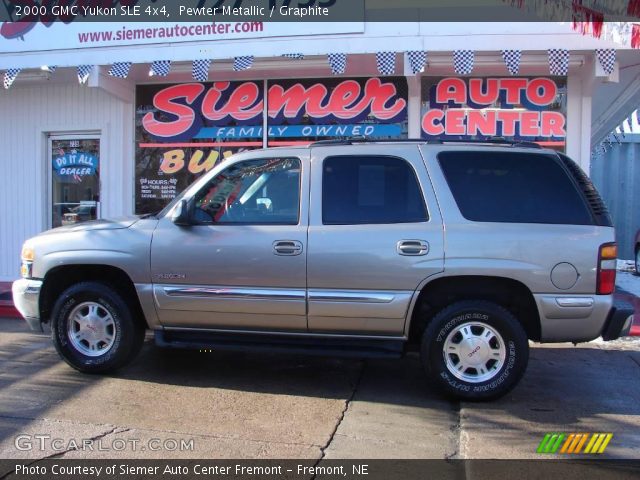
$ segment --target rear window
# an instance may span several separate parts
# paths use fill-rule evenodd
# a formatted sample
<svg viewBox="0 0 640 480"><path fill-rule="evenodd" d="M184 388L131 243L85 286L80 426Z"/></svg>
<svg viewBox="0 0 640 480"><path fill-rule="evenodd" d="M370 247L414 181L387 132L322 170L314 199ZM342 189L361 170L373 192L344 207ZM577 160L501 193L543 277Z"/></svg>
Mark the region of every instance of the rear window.
<svg viewBox="0 0 640 480"><path fill-rule="evenodd" d="M336 156L325 159L323 166L323 223L327 225L378 224L412 223L426 222L428 218L422 195L415 172L407 161L396 157L374 156Z"/></svg>
<svg viewBox="0 0 640 480"><path fill-rule="evenodd" d="M439 153L438 159L457 204L463 216L468 220L480 222L496 222L591 225L593 220L587 206L572 180L555 158L549 155L508 152L451 151Z"/></svg>

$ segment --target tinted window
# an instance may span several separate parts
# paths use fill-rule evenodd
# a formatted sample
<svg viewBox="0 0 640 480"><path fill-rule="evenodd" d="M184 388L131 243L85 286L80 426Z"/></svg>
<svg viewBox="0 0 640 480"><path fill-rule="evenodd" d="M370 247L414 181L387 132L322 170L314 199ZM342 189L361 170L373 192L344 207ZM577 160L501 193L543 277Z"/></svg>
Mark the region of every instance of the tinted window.
<svg viewBox="0 0 640 480"><path fill-rule="evenodd" d="M217 175L195 196L195 217L200 223L235 224L297 224L299 215L300 181L300 160L293 158L279 158L275 159L264 159L242 162L232 165Z"/></svg>
<svg viewBox="0 0 640 480"><path fill-rule="evenodd" d="M391 157L359 156L328 157L324 162L323 175L323 223L336 225L353 224L384 224L425 222L428 218L419 185L415 173L410 165L403 159Z"/></svg>
<svg viewBox="0 0 640 480"><path fill-rule="evenodd" d="M556 158L549 155L506 152L441 152L438 157L445 176L462 214L468 220L484 222L542 223L553 224L592 224L592 218L578 190Z"/></svg>

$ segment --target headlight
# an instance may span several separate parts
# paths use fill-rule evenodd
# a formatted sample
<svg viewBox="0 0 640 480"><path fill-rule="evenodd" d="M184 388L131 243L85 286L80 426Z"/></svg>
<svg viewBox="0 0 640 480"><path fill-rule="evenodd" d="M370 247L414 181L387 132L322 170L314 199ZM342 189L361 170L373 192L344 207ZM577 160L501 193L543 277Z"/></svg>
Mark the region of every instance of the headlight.
<svg viewBox="0 0 640 480"><path fill-rule="evenodd" d="M33 248L24 245L22 249L21 255L21 259L22 261L26 261L33 262L34 258L34 252Z"/></svg>
<svg viewBox="0 0 640 480"><path fill-rule="evenodd" d="M33 263L34 257L34 252L32 248L25 245L22 249L21 258L22 262L21 263L21 276L24 278L32 278Z"/></svg>

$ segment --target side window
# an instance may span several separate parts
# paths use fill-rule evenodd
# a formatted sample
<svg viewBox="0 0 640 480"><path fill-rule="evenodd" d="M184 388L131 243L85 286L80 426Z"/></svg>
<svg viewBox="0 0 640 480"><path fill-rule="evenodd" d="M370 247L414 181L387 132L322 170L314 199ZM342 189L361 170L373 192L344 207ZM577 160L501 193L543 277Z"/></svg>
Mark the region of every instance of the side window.
<svg viewBox="0 0 640 480"><path fill-rule="evenodd" d="M462 215L468 220L480 222L496 222L591 225L593 221L587 206L575 185L556 157L546 154L523 153L519 152L471 151L449 151L439 153L438 159L449 186Z"/></svg>
<svg viewBox="0 0 640 480"><path fill-rule="evenodd" d="M380 156L336 156L325 158L323 166L323 190L322 211L323 223L327 225L376 224L416 223L428 221L428 217L421 190L415 172L409 163L401 158Z"/></svg>
<svg viewBox="0 0 640 480"><path fill-rule="evenodd" d="M253 224L296 225L299 220L301 161L296 158L274 158L253 160L233 164L213 178L195 197L195 219L201 224Z"/></svg>

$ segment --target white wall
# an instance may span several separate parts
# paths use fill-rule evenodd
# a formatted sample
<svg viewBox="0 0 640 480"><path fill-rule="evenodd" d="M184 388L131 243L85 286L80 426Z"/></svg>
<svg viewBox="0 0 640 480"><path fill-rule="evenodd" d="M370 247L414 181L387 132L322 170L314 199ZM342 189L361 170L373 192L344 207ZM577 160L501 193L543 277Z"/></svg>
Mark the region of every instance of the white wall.
<svg viewBox="0 0 640 480"><path fill-rule="evenodd" d="M46 134L88 131L100 131L102 135L101 150L101 187L102 216L115 216L131 213L133 209L133 155L134 107L119 100L98 88L81 87L76 84L58 85L20 85L16 83L9 91L0 91L0 116L2 123L0 136L0 280L15 280L19 275L19 254L24 240L46 229L48 225L50 185L48 185L47 168L52 168L46 158L47 147Z"/></svg>

